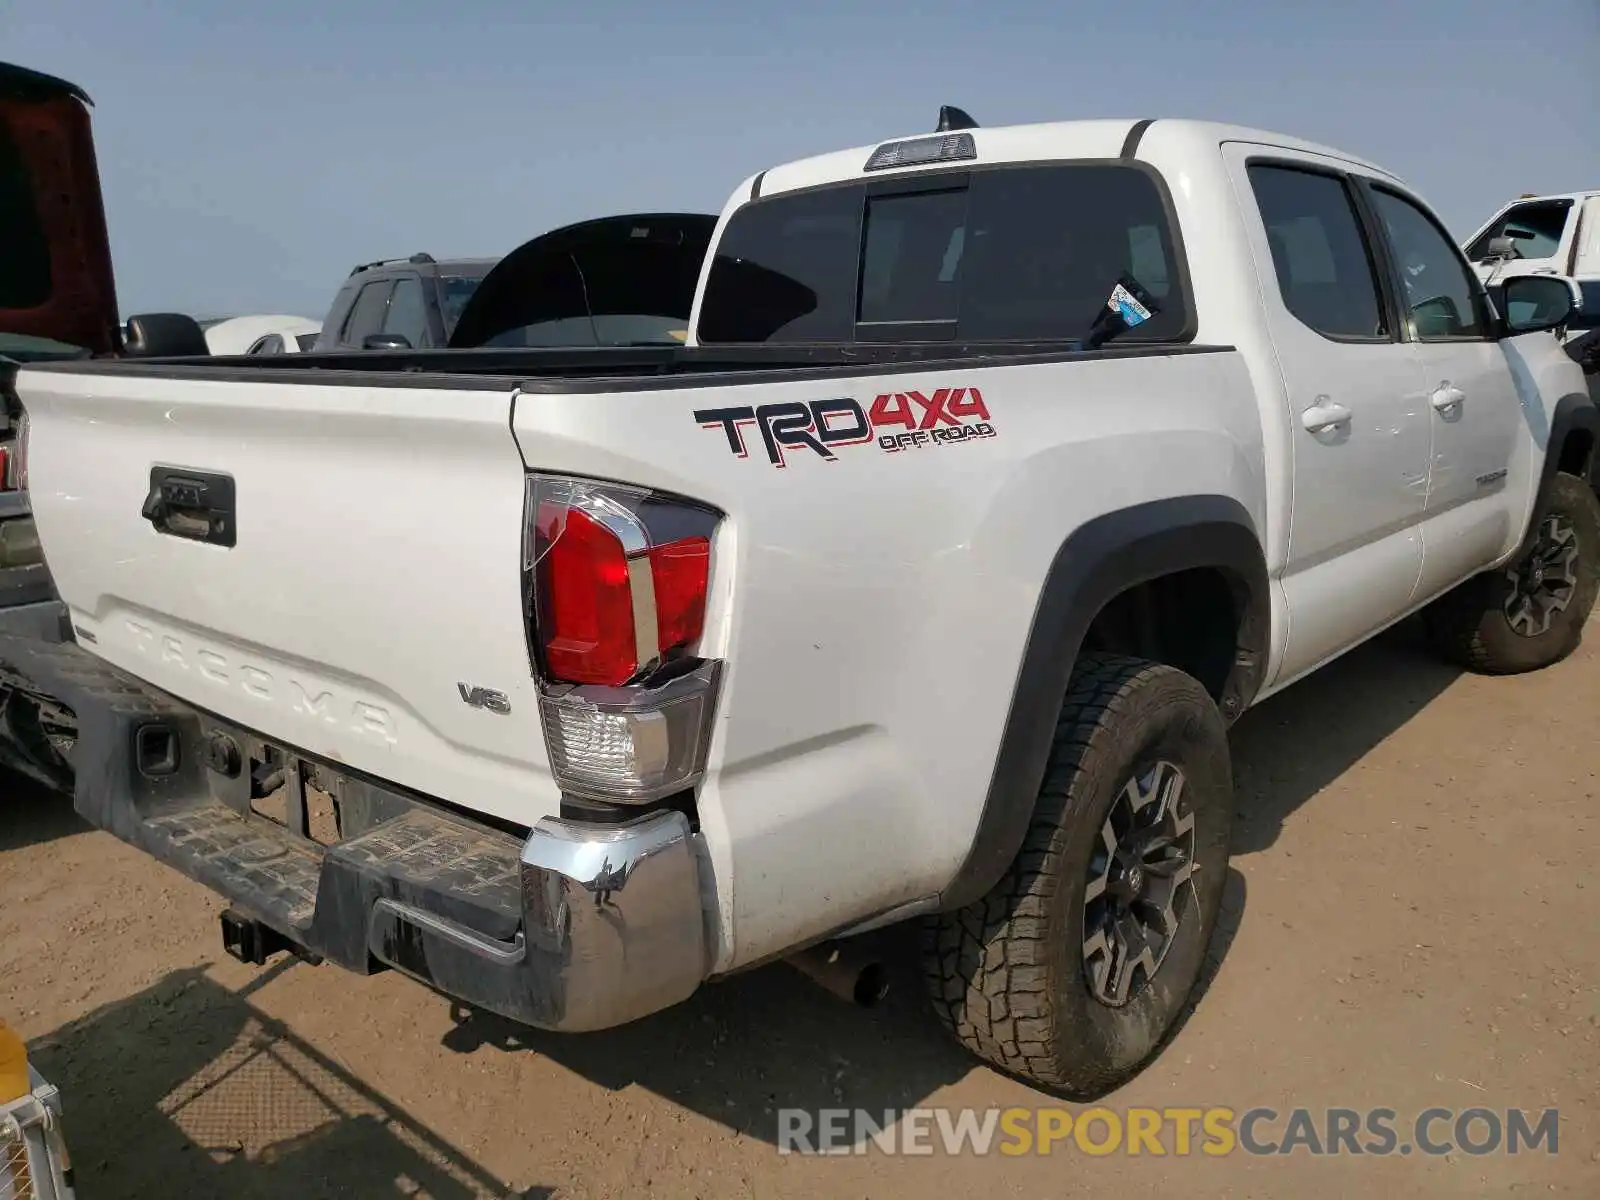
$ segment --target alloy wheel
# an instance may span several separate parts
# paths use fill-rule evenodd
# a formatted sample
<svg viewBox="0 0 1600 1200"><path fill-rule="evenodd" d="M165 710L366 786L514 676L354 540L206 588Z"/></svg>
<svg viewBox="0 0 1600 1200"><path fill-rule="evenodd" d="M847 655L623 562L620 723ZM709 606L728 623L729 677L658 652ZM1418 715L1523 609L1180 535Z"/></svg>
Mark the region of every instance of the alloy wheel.
<svg viewBox="0 0 1600 1200"><path fill-rule="evenodd" d="M1506 571L1512 587L1504 603L1505 615L1513 631L1524 637L1537 637L1548 630L1555 616L1567 608L1576 592L1579 545L1575 526L1561 514L1552 514L1542 523L1537 540L1527 555Z"/></svg>
<svg viewBox="0 0 1600 1200"><path fill-rule="evenodd" d="M1127 781L1101 827L1100 842L1091 858L1085 894L1082 954L1087 981L1096 999L1111 1007L1123 1006L1154 978L1172 947L1184 916L1194 907L1195 836L1193 811L1187 810L1184 774L1175 764L1162 760Z"/></svg>

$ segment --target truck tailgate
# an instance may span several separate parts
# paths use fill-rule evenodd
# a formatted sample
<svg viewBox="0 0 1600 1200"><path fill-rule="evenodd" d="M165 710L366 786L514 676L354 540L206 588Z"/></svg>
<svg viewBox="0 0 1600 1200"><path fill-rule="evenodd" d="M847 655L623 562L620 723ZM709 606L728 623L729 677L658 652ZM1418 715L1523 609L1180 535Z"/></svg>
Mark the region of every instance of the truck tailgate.
<svg viewBox="0 0 1600 1200"><path fill-rule="evenodd" d="M504 819L530 824L559 804L547 768L523 622L521 575L524 470L510 427L513 387L504 380L430 377L427 384L241 379L34 370L21 372L17 387L30 418L29 473L38 525L48 562L83 647L170 693L292 747ZM176 480L169 497L232 512L207 540L195 540L195 509L146 504L163 476ZM474 687L505 693L509 713L463 702ZM184 480L198 480L208 491L199 498Z"/></svg>

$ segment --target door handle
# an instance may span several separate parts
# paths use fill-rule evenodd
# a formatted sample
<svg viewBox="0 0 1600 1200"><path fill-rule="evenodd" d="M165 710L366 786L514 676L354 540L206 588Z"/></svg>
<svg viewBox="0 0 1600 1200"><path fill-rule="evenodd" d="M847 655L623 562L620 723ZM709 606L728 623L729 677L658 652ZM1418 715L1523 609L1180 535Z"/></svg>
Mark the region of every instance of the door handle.
<svg viewBox="0 0 1600 1200"><path fill-rule="evenodd" d="M1324 433L1349 424L1352 418L1352 412L1347 406L1330 401L1326 396L1320 396L1314 405L1304 410L1301 415L1303 426L1312 433Z"/></svg>
<svg viewBox="0 0 1600 1200"><path fill-rule="evenodd" d="M1431 394L1431 406L1442 415L1452 415L1460 409L1466 397L1462 390L1447 382L1442 382Z"/></svg>

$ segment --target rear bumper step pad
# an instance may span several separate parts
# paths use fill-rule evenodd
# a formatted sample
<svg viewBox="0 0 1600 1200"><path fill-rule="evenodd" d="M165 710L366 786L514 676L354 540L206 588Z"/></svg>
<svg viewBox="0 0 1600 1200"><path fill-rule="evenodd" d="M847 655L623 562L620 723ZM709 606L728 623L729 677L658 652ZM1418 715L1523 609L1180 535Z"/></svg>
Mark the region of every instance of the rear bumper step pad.
<svg viewBox="0 0 1600 1200"><path fill-rule="evenodd" d="M619 1025L687 998L707 975L707 950L699 875L700 841L680 812L658 812L626 824L603 826L546 818L524 840L442 809L424 799L282 748L147 686L76 646L0 634L0 663L39 682L76 713L80 735L72 752L76 808L84 818L222 894L244 915L260 922L309 955L361 973L395 967L462 1001L535 1026L566 1031ZM252 761L270 754L299 781L301 768L336 795L342 828L327 846L251 810Z"/></svg>

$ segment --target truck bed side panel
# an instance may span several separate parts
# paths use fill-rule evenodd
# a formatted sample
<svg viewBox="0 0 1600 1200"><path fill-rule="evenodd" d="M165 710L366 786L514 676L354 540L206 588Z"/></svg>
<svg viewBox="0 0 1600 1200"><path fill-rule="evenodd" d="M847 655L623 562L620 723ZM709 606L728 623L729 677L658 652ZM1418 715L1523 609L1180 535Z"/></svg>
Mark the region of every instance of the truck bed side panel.
<svg viewBox="0 0 1600 1200"><path fill-rule="evenodd" d="M1092 517L1151 500L1195 494L1231 496L1264 522L1261 430L1249 377L1237 353L1152 354L1138 356L952 370L933 367L854 377L519 397L513 426L529 467L646 484L710 502L729 514L716 546L714 593L704 652L727 661L710 772L698 805L720 894L718 970L749 962L894 906L933 896L949 882L972 844L1044 577L1067 535ZM871 437L831 446L832 460L802 444L773 461L761 431L774 408L849 398L869 413L877 396L914 392L909 408L918 429L879 425ZM948 419L931 418L940 440L921 428L941 391L965 428L987 424L993 436L956 436ZM977 388L988 420L953 399L960 388ZM892 451L877 439L909 432L924 436ZM832 427L855 428L846 406L838 404Z"/></svg>

